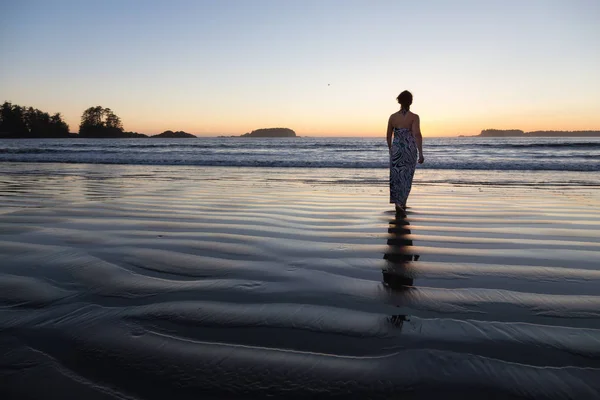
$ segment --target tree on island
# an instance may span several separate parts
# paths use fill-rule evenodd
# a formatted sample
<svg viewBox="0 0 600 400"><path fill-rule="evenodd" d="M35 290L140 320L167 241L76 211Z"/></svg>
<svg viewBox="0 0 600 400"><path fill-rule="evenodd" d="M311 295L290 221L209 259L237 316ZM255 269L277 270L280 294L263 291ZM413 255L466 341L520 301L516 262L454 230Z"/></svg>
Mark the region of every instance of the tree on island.
<svg viewBox="0 0 600 400"><path fill-rule="evenodd" d="M4 102L0 107L0 137L11 138L53 138L70 137L68 125L63 121L60 112L51 116L47 113L31 107L24 107L17 105L13 105L9 102Z"/></svg>
<svg viewBox="0 0 600 400"><path fill-rule="evenodd" d="M111 109L100 106L87 108L82 115L79 131L79 135L82 137L119 137L123 132L123 126L119 117L113 113Z"/></svg>
<svg viewBox="0 0 600 400"><path fill-rule="evenodd" d="M128 138L147 137L147 135L141 134L134 132L124 132L121 120L110 108L104 108L101 106L87 108L82 115L79 131L79 136L83 138Z"/></svg>

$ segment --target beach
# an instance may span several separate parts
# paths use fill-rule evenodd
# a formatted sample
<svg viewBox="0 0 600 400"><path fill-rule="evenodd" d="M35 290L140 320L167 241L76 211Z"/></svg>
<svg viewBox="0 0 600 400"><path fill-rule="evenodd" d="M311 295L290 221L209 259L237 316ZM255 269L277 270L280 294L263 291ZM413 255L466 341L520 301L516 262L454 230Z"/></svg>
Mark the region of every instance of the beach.
<svg viewBox="0 0 600 400"><path fill-rule="evenodd" d="M390 205L386 169L276 168L29 163L0 163L0 311L0 398L82 398L89 399L240 398L275 397L298 398L426 398L591 399L600 397L600 207L600 187L591 185L522 182L514 177L527 171L504 171L497 184L453 183L432 171L418 169L406 216L397 216Z"/></svg>

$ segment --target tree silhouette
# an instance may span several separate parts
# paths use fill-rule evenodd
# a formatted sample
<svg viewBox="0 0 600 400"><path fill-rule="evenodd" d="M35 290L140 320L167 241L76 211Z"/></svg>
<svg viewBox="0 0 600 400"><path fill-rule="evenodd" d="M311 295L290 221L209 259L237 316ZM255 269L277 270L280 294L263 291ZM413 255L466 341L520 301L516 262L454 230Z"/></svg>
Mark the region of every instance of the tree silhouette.
<svg viewBox="0 0 600 400"><path fill-rule="evenodd" d="M123 132L123 126L121 121L119 117L112 112L109 108L105 108L106 124L107 128L118 129Z"/></svg>
<svg viewBox="0 0 600 400"><path fill-rule="evenodd" d="M102 138L119 137L123 136L123 126L119 117L109 108L104 108L101 106L87 108L82 115L79 133L81 137Z"/></svg>
<svg viewBox="0 0 600 400"><path fill-rule="evenodd" d="M48 114L32 107L22 107L18 105L13 105L9 102L5 102L0 107L0 137L21 138L52 138L69 137L69 127L62 119L60 113L54 114L52 117Z"/></svg>
<svg viewBox="0 0 600 400"><path fill-rule="evenodd" d="M62 117L60 113L56 113L50 117L50 130L53 136L56 137L69 136L69 127L67 123L62 120Z"/></svg>

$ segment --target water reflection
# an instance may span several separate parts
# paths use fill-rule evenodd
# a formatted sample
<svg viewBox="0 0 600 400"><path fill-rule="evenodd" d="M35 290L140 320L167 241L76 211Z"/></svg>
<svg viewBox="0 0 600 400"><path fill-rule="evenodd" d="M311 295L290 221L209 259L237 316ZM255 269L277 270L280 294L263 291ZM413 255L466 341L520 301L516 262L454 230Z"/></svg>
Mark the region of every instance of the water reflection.
<svg viewBox="0 0 600 400"><path fill-rule="evenodd" d="M146 180L122 180L122 172L114 165L80 164L72 165L52 164L30 165L24 164L3 164L0 173L0 200L3 206L12 207L46 207L84 201L115 200L125 197L128 193L139 189L142 185L146 184Z"/></svg>
<svg viewBox="0 0 600 400"><path fill-rule="evenodd" d="M86 164L81 167L82 192L88 201L94 201L116 200L125 197L127 188L124 183L122 176L121 166L107 165Z"/></svg>
<svg viewBox="0 0 600 400"><path fill-rule="evenodd" d="M406 214L400 213L396 213L394 217L389 222L387 243L388 247L383 257L386 261L385 265L382 271L384 285L395 294L404 294L414 286L414 268L411 266L412 262L419 260L420 256L414 253L413 241L411 237L410 223L407 219ZM389 318L390 323L397 327L402 327L402 325L407 319L407 315L394 315Z"/></svg>

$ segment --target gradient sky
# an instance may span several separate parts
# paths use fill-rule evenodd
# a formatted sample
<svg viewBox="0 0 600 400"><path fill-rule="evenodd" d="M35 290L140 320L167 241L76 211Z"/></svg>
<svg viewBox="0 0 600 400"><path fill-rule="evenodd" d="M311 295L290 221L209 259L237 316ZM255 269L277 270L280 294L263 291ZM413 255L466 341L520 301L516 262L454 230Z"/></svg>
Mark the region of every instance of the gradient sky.
<svg viewBox="0 0 600 400"><path fill-rule="evenodd" d="M82 111L96 104L111 108L122 120L126 130L152 134L168 130L183 130L199 135L240 134L262 127L290 127L300 135L368 136L383 135L389 114L399 109L394 97L405 88L414 93L413 111L420 114L424 136L448 136L477 133L485 128L536 130L600 130L600 0L409 1L393 0L215 0L209 1L89 0L0 0L0 100L63 114L73 133L77 131Z"/></svg>

